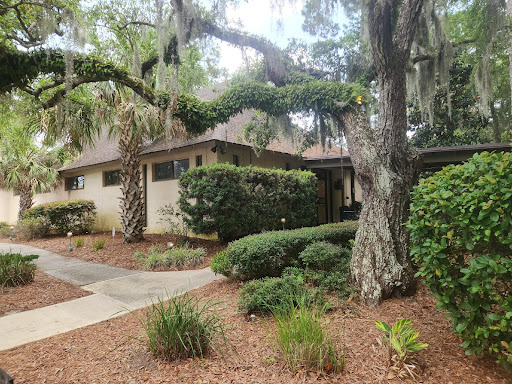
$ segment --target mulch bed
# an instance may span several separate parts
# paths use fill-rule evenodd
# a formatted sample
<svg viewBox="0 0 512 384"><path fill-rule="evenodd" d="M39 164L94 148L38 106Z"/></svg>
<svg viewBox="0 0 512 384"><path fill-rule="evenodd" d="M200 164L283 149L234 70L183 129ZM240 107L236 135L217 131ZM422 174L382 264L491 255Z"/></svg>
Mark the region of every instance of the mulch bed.
<svg viewBox="0 0 512 384"><path fill-rule="evenodd" d="M91 294L92 292L85 291L76 285L56 278L36 269L34 280L30 283L22 286L12 287L0 287L0 316L30 310L63 302L83 297Z"/></svg>
<svg viewBox="0 0 512 384"><path fill-rule="evenodd" d="M76 258L85 261L113 266L133 270L141 270L145 268L140 261L135 260L133 256L135 252L140 251L148 253L151 247L158 244L165 246L169 241L178 244L182 238L171 235L150 234L144 235L145 239L142 243L128 244L123 244L121 235L117 233L113 240L110 232L73 236L73 247L73 251L69 253L69 239L66 237L54 237L24 241L16 237L13 242L24 244L48 250L63 256ZM206 249L207 253L203 264L199 266L195 266L194 269L199 269L204 268L210 265L211 258L218 252L225 249L225 245L215 241L196 238L190 238L188 241L193 248L202 247ZM99 240L105 240L105 244L104 248L97 251L93 251L93 242ZM84 239L84 246L76 248L74 242L78 236ZM8 238L1 241L5 242L9 242Z"/></svg>
<svg viewBox="0 0 512 384"><path fill-rule="evenodd" d="M418 359L423 369L419 382L437 384L475 384L488 383L499 384L512 383L512 376L489 359L466 357L458 339L450 333L450 323L435 307L435 301L423 285L414 297L387 301L377 308L369 308L360 304L339 302L326 318L326 323L345 351L346 365L343 373L330 375L316 372L290 372L279 355L272 348L268 340L268 332L272 329L271 320L259 317L253 323L237 311L239 283L224 280L214 282L195 291L199 295L221 301L219 309L227 324L231 326L229 337L238 352L228 356L225 363L219 354L213 353L202 361L192 359L170 362L152 358L144 344L132 338L142 336L142 328L136 316L128 315L5 351L0 352L0 366L13 376L16 383L235 383L400 383L398 379L387 379L386 362L375 341L381 336L375 325L375 320L383 320L389 323L401 318L411 318L414 325L420 333L419 340L429 344L428 348L418 353Z"/></svg>

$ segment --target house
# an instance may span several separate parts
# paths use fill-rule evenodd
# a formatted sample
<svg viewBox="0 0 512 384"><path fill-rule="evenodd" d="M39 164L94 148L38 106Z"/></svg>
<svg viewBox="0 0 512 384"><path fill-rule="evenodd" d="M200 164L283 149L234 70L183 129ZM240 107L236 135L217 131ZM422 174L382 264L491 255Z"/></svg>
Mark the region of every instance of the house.
<svg viewBox="0 0 512 384"><path fill-rule="evenodd" d="M254 116L254 112L246 111L230 119L228 123L220 125L202 135L190 138L161 139L144 146L141 151L142 182L145 202L147 232L162 232L158 210L165 205L176 202L179 196L178 179L185 170L201 165L209 165L217 162L234 164L238 166L256 166L269 168L296 169L308 169L318 176L318 223L336 222L351 216L362 199L361 189L356 178L349 154L336 147L329 149L316 146L297 156L297 144L285 138L273 142L257 157L251 145L244 140L242 128ZM86 150L76 161L58 170L64 181L51 192L36 194L34 201L36 205L53 201L83 199L93 200L96 204L98 213L95 230L120 229L119 213L120 183L120 161L116 142L108 139L107 134L102 134L95 146ZM472 156L474 152L512 150L509 143L419 149L424 154L424 170L436 170L447 164L461 162ZM0 190L0 220L13 225L17 219L19 199L12 191ZM204 100L215 97L216 87L200 93Z"/></svg>

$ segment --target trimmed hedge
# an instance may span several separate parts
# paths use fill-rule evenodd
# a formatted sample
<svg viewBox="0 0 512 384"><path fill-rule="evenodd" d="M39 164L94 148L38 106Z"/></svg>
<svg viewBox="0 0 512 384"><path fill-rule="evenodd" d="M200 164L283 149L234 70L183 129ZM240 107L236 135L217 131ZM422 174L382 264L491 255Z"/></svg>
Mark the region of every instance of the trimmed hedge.
<svg viewBox="0 0 512 384"><path fill-rule="evenodd" d="M33 207L26 211L24 215L24 219L35 218L40 218L44 220L48 223L49 229L54 231L58 234L62 234L70 231L76 234L84 233L90 230L95 220L96 214L96 207L94 201L84 200L73 200L69 201L65 201L51 202Z"/></svg>
<svg viewBox="0 0 512 384"><path fill-rule="evenodd" d="M209 166L201 166L189 170L180 177L179 184L181 189L178 204L186 222L195 233L208 234L217 233L220 239L227 241L241 236L266 230L274 230L284 227L280 219L285 218L285 228L294 228L313 225L316 220L316 196L317 192L316 177L313 173L295 170L289 171L251 167L238 167L227 164L216 164Z"/></svg>
<svg viewBox="0 0 512 384"><path fill-rule="evenodd" d="M341 245L346 245L354 238L359 224L354 221L302 228L291 230L267 232L242 238L231 243L225 251L225 255L231 264L235 273L242 279L255 279L268 276L280 276L285 267L295 267L302 266L299 255L308 245L321 241Z"/></svg>
<svg viewBox="0 0 512 384"><path fill-rule="evenodd" d="M488 352L497 356L499 362L507 366L512 365L512 355L506 350L512 341L512 155L508 153L483 153L474 155L468 162L458 166L449 166L423 181L413 190L410 219L408 225L411 235L413 260L420 266L418 274L425 277L426 282L438 301L438 308L447 311L457 334L464 339L463 345L467 354Z"/></svg>

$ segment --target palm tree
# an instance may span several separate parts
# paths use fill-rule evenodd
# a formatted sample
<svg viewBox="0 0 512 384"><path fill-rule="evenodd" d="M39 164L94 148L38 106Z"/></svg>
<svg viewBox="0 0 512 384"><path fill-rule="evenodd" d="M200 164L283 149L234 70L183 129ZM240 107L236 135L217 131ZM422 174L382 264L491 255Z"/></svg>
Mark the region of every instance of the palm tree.
<svg viewBox="0 0 512 384"><path fill-rule="evenodd" d="M118 137L118 148L121 159L121 187L122 195L120 207L121 222L123 237L123 242L138 242L143 240L143 235L145 220L143 192L141 182L140 151L145 141L163 137L177 136L185 131L180 125L167 119L168 115L160 109L149 104L125 88L112 89L103 87L97 94L98 107L97 112L99 119L104 121L109 127L109 137Z"/></svg>
<svg viewBox="0 0 512 384"><path fill-rule="evenodd" d="M18 123L2 127L2 132L0 136L0 187L13 190L18 192L20 196L18 218L22 220L24 212L33 205L33 196L35 192L43 192L57 184L59 175L55 167L58 163L57 161L56 152L45 147L36 145L34 133L27 129L22 124Z"/></svg>

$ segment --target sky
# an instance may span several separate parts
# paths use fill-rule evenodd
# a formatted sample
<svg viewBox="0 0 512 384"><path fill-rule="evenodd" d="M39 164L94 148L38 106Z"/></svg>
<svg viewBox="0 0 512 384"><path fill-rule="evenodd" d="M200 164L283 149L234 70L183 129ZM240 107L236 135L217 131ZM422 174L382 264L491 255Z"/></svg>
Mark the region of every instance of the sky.
<svg viewBox="0 0 512 384"><path fill-rule="evenodd" d="M291 4L287 2L280 8L276 8L276 1L268 0L260 0L247 3L241 2L236 8L230 5L226 11L226 15L229 20L240 21L241 28L250 33L265 37L282 48L287 47L288 39L293 37L308 41L313 41L312 37L308 34L302 31L302 25L303 19L301 12L303 4L303 0L298 0ZM220 67L227 67L231 74L244 64L240 49L234 47L224 42L220 43L221 49ZM247 51L248 55L255 55L249 48Z"/></svg>

